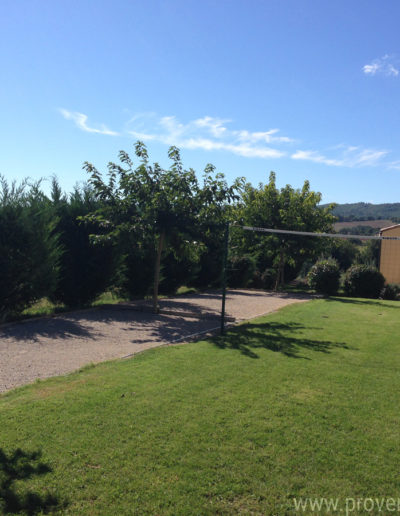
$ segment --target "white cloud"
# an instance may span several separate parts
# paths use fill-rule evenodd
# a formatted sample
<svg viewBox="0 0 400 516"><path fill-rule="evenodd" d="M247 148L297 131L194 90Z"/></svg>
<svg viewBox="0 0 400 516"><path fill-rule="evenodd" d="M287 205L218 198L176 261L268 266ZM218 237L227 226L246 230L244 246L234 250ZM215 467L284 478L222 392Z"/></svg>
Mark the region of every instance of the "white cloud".
<svg viewBox="0 0 400 516"><path fill-rule="evenodd" d="M316 163L320 163L332 166L340 166L343 164L338 160L334 159L330 159L320 154L316 151L302 150L298 150L290 156L295 160L304 160L311 161Z"/></svg>
<svg viewBox="0 0 400 516"><path fill-rule="evenodd" d="M207 116L184 123L180 122L175 116L159 116L154 113L137 113L125 125L125 130L121 133L114 132L104 125L97 127L89 127L87 123L88 117L84 114L60 109L60 113L68 120L72 120L80 129L87 132L108 135L128 134L138 140L159 142L169 146L173 145L183 149L188 149L210 151L224 151L239 156L248 158L275 159L286 157L296 160L307 161L327 166L352 168L380 166L386 168L400 170L400 161L387 162L389 151L341 144L329 148L324 151L299 149L294 152L288 150L296 140L279 134L279 130L275 128L264 131L233 130L228 127L230 120Z"/></svg>
<svg viewBox="0 0 400 516"><path fill-rule="evenodd" d="M132 120L133 130L128 131L133 137L141 137L144 141L155 140L168 145L175 145L181 148L194 149L202 149L208 151L225 151L245 157L270 158L279 158L286 155L285 151L265 145L269 143L287 143L293 141L287 137L274 136L279 131L275 129L264 132L250 132L245 130L239 131L232 130L227 127L229 120L206 116L183 124L173 116L166 116L159 118L153 115L149 116L144 115Z"/></svg>
<svg viewBox="0 0 400 516"><path fill-rule="evenodd" d="M365 165L370 166L375 166L380 164L381 159L388 155L388 151L384 150L364 149L358 152L352 159L350 156L349 160L353 162L353 166L361 166Z"/></svg>
<svg viewBox="0 0 400 516"><path fill-rule="evenodd" d="M375 59L370 63L363 66L363 72L367 75L371 75L382 74L386 76L399 76L399 64L398 59L393 56L389 55L384 55L383 57Z"/></svg>
<svg viewBox="0 0 400 516"><path fill-rule="evenodd" d="M298 150L290 156L295 160L304 160L324 164L330 166L336 166L352 168L358 167L382 165L382 159L386 157L389 151L385 150L366 149L354 146L345 146L341 145L336 147L336 149L343 149L338 156L330 157L323 155L316 151L304 150Z"/></svg>
<svg viewBox="0 0 400 516"><path fill-rule="evenodd" d="M371 63L373 64L368 64L363 66L363 70L365 74L370 75L375 75L378 70L380 69L380 65L377 63Z"/></svg>
<svg viewBox="0 0 400 516"><path fill-rule="evenodd" d="M273 129L263 132L250 132L246 130L238 131L234 131L240 141L251 143L255 143L261 141L267 143L290 143L296 141L291 138L283 136L275 136L275 134L279 132L279 129Z"/></svg>
<svg viewBox="0 0 400 516"><path fill-rule="evenodd" d="M209 116L205 116L205 117L195 120L193 123L199 127L208 128L213 136L219 138L223 136L226 133L227 129L224 125L231 120L226 120L215 118Z"/></svg>
<svg viewBox="0 0 400 516"><path fill-rule="evenodd" d="M65 109L59 109L60 113L62 114L65 119L74 121L77 126L82 130L86 132L101 134L106 135L114 135L112 136L118 135L118 133L110 130L103 124L101 124L100 128L94 128L87 125L88 116L84 114L77 112L71 112Z"/></svg>
<svg viewBox="0 0 400 516"><path fill-rule="evenodd" d="M150 134L142 132L134 131L129 131L129 134L136 138L136 139L144 141L156 140L157 139L157 135Z"/></svg>

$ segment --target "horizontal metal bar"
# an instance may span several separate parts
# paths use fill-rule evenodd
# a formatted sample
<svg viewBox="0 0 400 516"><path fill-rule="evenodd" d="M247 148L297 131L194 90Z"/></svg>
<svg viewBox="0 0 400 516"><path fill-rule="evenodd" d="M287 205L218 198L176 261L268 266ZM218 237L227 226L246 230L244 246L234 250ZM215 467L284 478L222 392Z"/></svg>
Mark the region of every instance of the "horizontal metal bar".
<svg viewBox="0 0 400 516"><path fill-rule="evenodd" d="M252 231L269 233L286 234L290 235L309 236L319 237L336 238L348 239L371 240L395 240L399 241L400 237L361 235L332 234L330 233L320 233L300 231L289 230L275 229L256 227L246 226L232 225L235 227L240 227L245 230Z"/></svg>

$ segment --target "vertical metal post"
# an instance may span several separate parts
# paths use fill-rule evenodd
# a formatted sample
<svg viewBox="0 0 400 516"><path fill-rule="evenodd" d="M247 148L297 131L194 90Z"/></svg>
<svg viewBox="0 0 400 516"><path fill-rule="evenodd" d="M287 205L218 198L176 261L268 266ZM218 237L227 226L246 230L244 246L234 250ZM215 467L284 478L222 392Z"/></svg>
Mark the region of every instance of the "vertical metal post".
<svg viewBox="0 0 400 516"><path fill-rule="evenodd" d="M223 260L222 281L222 298L221 319L221 323L220 334L224 336L225 324L225 309L226 295L227 273L227 261L228 257L229 235L229 222L228 222L225 229L224 248Z"/></svg>

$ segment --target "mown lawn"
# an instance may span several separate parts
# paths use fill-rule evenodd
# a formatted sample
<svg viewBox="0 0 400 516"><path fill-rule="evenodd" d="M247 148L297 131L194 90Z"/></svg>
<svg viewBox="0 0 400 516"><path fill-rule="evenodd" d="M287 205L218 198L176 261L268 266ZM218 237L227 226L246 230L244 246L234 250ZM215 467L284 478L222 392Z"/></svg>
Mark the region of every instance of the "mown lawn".
<svg viewBox="0 0 400 516"><path fill-rule="evenodd" d="M400 492L400 336L400 303L338 298L295 305L230 331L226 337L148 351L129 360L105 363L65 377L51 379L9 392L0 398L0 514L29 507L32 514L49 509L72 515L118 515L295 514L293 498L305 497L398 497Z"/></svg>

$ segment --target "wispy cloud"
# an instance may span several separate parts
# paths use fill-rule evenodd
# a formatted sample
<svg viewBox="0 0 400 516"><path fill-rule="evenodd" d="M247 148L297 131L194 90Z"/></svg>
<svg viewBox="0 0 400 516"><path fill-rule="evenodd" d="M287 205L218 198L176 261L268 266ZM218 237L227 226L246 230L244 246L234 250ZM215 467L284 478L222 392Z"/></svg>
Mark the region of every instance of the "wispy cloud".
<svg viewBox="0 0 400 516"><path fill-rule="evenodd" d="M72 120L80 129L86 132L99 134L115 136L119 134L109 129L103 124L100 125L100 128L89 127L87 124L88 116L84 114L77 112L71 112L65 109L59 109L59 110L63 117L68 120Z"/></svg>
<svg viewBox="0 0 400 516"><path fill-rule="evenodd" d="M231 130L228 126L230 120L207 116L193 120L185 124L181 122L174 116L157 117L153 115L144 114L143 116L135 116L131 121L131 128L128 132L133 136L140 139L158 141L168 145L175 145L181 148L226 151L238 155L246 157L271 158L279 158L284 156L288 153L280 148L272 147L266 144L278 144L292 142L290 138L277 135L279 129L274 129L264 132L250 132L246 130Z"/></svg>
<svg viewBox="0 0 400 516"><path fill-rule="evenodd" d="M375 166L382 164L382 160L390 153L386 150L381 150L371 149L353 146L345 146L342 145L335 147L335 151L339 150L339 154L333 157L324 155L316 151L308 150L298 150L290 156L295 160L304 160L324 164L329 166L346 167L353 168L367 166Z"/></svg>
<svg viewBox="0 0 400 516"><path fill-rule="evenodd" d="M324 150L308 149L301 149L293 150L293 146L300 141L280 134L279 130L275 128L262 131L250 131L246 129L239 130L230 128L231 120L207 116L183 123L174 116L159 116L154 112L137 113L126 122L125 127L120 133L111 130L106 126L91 127L87 125L88 116L81 113L60 109L60 113L68 120L72 120L80 129L87 132L108 135L128 135L145 142L152 141L185 149L212 151L224 151L241 157L252 158L271 159L286 158L298 161L306 161L332 167L344 167L349 168L372 167L380 166L385 168L400 170L400 161L388 161L389 151L384 149L366 148L359 146L352 146L341 144Z"/></svg>
<svg viewBox="0 0 400 516"><path fill-rule="evenodd" d="M386 54L383 57L375 59L370 63L363 66L362 71L367 75L372 75L381 74L387 76L398 76L400 72L399 61L395 56Z"/></svg>
<svg viewBox="0 0 400 516"><path fill-rule="evenodd" d="M326 156L320 154L316 151L306 150L298 150L290 156L295 160L302 160L311 161L317 163L321 163L326 165L335 166L340 166L341 164L339 160L327 158Z"/></svg>

